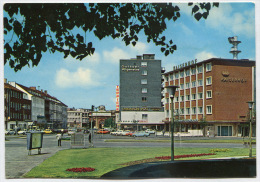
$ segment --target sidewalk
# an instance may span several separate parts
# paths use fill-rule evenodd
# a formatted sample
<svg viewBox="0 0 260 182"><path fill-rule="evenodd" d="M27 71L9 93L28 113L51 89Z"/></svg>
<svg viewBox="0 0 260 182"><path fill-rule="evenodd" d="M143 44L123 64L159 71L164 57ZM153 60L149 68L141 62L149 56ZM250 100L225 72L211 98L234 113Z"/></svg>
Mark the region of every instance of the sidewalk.
<svg viewBox="0 0 260 182"><path fill-rule="evenodd" d="M39 156L38 154L38 150L32 150L30 156L28 155L28 151L26 147L26 139L25 139L18 141L20 142L19 146L12 147L12 143L16 143L12 140L8 141L8 147L5 147L5 174L6 174L5 178L7 179L18 178L22 178L22 176L28 172L33 168L40 164L45 160L50 157L54 155L57 151L70 148L70 143L68 142L62 142L62 147L58 147L57 144L57 140L52 138L51 143L53 143L52 147L44 147L44 143L43 142L43 147Z"/></svg>

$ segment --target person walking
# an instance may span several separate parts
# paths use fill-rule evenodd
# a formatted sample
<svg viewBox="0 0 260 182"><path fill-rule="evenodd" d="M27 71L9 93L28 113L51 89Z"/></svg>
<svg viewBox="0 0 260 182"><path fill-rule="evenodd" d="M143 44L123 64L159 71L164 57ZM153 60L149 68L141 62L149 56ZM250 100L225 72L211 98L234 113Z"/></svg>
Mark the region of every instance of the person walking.
<svg viewBox="0 0 260 182"><path fill-rule="evenodd" d="M56 137L58 140L58 146L61 146L61 142L62 134L58 133Z"/></svg>

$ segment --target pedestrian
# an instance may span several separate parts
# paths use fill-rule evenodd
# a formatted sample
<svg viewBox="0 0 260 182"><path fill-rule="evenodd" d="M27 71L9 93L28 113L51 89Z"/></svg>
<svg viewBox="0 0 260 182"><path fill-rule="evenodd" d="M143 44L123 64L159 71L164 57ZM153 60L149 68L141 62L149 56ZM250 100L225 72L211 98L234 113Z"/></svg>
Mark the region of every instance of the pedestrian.
<svg viewBox="0 0 260 182"><path fill-rule="evenodd" d="M209 133L210 133L208 129L207 133L207 137L209 137Z"/></svg>
<svg viewBox="0 0 260 182"><path fill-rule="evenodd" d="M165 132L164 128L162 131L163 137L165 133Z"/></svg>
<svg viewBox="0 0 260 182"><path fill-rule="evenodd" d="M58 140L58 146L61 146L61 140L62 136L59 132L56 136L56 137Z"/></svg>
<svg viewBox="0 0 260 182"><path fill-rule="evenodd" d="M91 143L91 132L89 135L89 143Z"/></svg>

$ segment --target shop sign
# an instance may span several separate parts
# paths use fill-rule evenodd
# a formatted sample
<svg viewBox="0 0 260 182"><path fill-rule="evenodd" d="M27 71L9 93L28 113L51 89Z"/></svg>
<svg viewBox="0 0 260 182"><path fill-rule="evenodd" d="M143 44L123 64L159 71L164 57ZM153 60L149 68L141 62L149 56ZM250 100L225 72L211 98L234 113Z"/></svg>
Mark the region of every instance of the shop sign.
<svg viewBox="0 0 260 182"><path fill-rule="evenodd" d="M136 72L140 71L139 66L126 65L122 65L121 67L122 71L130 72L131 71Z"/></svg>
<svg viewBox="0 0 260 182"><path fill-rule="evenodd" d="M189 61L185 63L175 66L173 66L173 71L175 71L175 70L183 68L189 66L193 65L197 63L197 59L194 60L190 61Z"/></svg>
<svg viewBox="0 0 260 182"><path fill-rule="evenodd" d="M247 80L242 78L228 78L230 74L228 71L222 71L222 76L224 77L220 80L223 82L234 82L232 83L236 82L241 83L247 82Z"/></svg>

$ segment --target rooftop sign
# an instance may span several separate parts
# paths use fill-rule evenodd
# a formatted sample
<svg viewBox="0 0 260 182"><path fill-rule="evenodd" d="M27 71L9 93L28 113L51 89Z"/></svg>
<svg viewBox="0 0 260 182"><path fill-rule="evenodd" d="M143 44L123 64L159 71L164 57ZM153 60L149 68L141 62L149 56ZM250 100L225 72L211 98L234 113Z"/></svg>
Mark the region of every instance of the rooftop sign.
<svg viewBox="0 0 260 182"><path fill-rule="evenodd" d="M175 66L173 66L173 71L175 71L175 70L183 68L189 66L193 65L197 63L197 59L194 60L190 61L189 61L185 63Z"/></svg>

